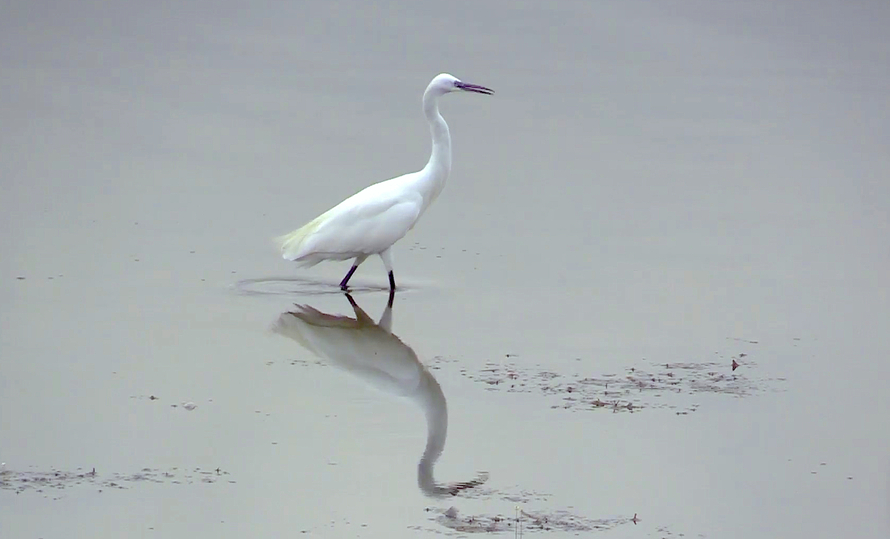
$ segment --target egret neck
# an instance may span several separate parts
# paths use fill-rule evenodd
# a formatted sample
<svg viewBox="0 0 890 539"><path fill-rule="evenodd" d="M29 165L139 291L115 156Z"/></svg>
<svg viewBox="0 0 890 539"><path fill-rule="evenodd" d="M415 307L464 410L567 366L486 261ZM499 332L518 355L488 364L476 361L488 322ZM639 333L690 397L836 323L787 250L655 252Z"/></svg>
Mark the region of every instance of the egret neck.
<svg viewBox="0 0 890 539"><path fill-rule="evenodd" d="M432 145L431 155L427 164L418 174L416 180L418 189L424 200L421 214L428 208L441 192L450 173L452 157L450 132L447 124L439 112L438 99L443 93L437 88L430 86L423 95L423 109L430 126Z"/></svg>

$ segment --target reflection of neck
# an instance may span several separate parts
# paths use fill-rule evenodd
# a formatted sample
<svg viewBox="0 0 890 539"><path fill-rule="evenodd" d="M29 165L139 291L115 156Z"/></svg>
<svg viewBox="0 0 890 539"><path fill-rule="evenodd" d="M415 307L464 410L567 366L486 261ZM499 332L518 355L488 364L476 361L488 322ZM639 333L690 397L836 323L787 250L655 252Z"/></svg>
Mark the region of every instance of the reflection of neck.
<svg viewBox="0 0 890 539"><path fill-rule="evenodd" d="M433 467L443 452L447 436L448 418L446 400L439 384L425 368L422 375L422 387L417 393L419 404L424 410L426 416L428 431L427 443L424 452L418 465L418 486L427 496L440 497L451 494L451 489L438 484L433 477Z"/></svg>
<svg viewBox="0 0 890 539"><path fill-rule="evenodd" d="M426 496L438 498L457 495L460 491L476 487L484 483L488 477L487 473L481 473L474 479L469 481L444 485L437 483L433 476L433 467L443 452L447 435L448 420L446 400L440 386L430 373L424 368L422 372L422 380L415 399L424 410L427 419L428 433L427 443L424 452L418 465L418 486Z"/></svg>

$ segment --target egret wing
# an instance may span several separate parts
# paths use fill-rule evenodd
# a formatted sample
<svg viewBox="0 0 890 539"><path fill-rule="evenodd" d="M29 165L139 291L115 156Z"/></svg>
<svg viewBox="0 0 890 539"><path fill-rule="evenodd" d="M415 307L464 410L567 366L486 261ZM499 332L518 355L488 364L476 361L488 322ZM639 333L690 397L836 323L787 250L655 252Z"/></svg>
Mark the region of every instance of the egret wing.
<svg viewBox="0 0 890 539"><path fill-rule="evenodd" d="M305 240L300 257L309 257L309 255L322 255L327 258L345 259L365 254L379 253L389 247L405 235L417 220L422 206L422 197L418 194L401 192L391 189L384 189L378 184L361 192L340 204L319 218L322 222L317 227Z"/></svg>

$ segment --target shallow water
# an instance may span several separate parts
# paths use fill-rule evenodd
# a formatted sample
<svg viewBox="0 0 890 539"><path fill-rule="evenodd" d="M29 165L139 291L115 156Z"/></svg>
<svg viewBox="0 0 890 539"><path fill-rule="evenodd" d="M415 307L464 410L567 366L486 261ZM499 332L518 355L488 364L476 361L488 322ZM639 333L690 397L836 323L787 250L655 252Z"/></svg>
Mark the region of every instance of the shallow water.
<svg viewBox="0 0 890 539"><path fill-rule="evenodd" d="M889 252L890 216L887 7L884 3L800 2L542 3L279 4L162 6L24 4L1 8L0 130L0 537L221 536L406 537L490 533L535 535L641 537L887 537L890 531ZM430 143L418 102L426 82L441 70L497 90L495 96L448 95L441 105L454 139L454 170L442 196L394 252L398 283L389 333L378 326L387 301L382 263L371 259L356 273L354 300L371 321L349 322L350 338L328 338L323 352L275 333L276 323L302 308L357 319L357 311L334 286L347 269L343 263L296 271L276 255L270 238L291 230L367 184L423 166ZM367 357L369 331L398 364ZM419 466L430 441L441 454L429 468Z"/></svg>

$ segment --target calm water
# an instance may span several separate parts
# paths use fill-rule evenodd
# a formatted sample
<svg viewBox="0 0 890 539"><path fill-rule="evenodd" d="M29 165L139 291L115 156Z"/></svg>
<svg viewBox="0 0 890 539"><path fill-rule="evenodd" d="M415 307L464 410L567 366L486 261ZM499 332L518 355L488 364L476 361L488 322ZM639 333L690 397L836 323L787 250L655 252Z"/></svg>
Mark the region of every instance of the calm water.
<svg viewBox="0 0 890 539"><path fill-rule="evenodd" d="M91 4L19 3L0 11L0 457L0 537L411 537L496 531L510 537L520 507L524 535L628 537L887 537L890 533L890 296L890 153L888 4L834 1L807 2L516 2L292 3ZM340 281L345 263L297 271L278 257L270 238L295 228L363 186L423 166L430 146L419 97L430 78L442 71L496 89L496 96L452 95L441 102L455 142L453 175L439 200L394 251L400 290L386 321L383 264L370 259L355 276L357 310L325 284ZM323 315L356 317L332 331ZM301 321L286 312L315 313Z"/></svg>

